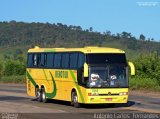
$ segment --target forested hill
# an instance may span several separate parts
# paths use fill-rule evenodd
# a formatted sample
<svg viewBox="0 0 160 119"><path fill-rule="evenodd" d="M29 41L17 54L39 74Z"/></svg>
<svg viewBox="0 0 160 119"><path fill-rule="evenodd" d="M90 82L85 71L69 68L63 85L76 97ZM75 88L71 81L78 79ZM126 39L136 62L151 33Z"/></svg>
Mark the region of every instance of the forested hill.
<svg viewBox="0 0 160 119"><path fill-rule="evenodd" d="M155 42L154 39L146 39L144 35L142 33L138 39L134 38L131 33L125 32L114 34L113 34L109 31L107 31L103 33L95 32L91 26L89 29L83 29L79 26L75 26L71 25L69 26L59 23L55 24L45 23L28 23L12 21L9 22L0 22L0 47L14 47L21 46L21 48L32 47L36 45L38 45L41 47L73 47L94 46L103 46L119 48L125 50L125 51L133 53L133 52L138 53L142 52L145 53L156 51L160 54L160 42Z"/></svg>

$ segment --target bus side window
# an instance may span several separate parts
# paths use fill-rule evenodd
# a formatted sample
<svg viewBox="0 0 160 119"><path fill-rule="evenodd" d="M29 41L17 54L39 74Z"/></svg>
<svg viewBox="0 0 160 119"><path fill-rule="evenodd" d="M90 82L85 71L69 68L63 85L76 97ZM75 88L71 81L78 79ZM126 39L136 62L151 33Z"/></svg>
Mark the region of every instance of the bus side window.
<svg viewBox="0 0 160 119"><path fill-rule="evenodd" d="M82 68L84 64L85 59L84 54L80 53L79 52L78 63L78 68Z"/></svg>
<svg viewBox="0 0 160 119"><path fill-rule="evenodd" d="M46 66L46 62L47 58L45 53L41 53L40 56L40 67L45 67Z"/></svg>
<svg viewBox="0 0 160 119"><path fill-rule="evenodd" d="M76 69L77 67L78 57L78 53L71 53L70 56L70 68L72 69Z"/></svg>
<svg viewBox="0 0 160 119"><path fill-rule="evenodd" d="M36 53L38 54L33 54L33 60L32 58L33 62L33 66L35 67L39 67L38 66L40 62L40 54Z"/></svg>
<svg viewBox="0 0 160 119"><path fill-rule="evenodd" d="M54 68L61 68L61 53L57 53L55 54L54 63Z"/></svg>
<svg viewBox="0 0 160 119"><path fill-rule="evenodd" d="M33 54L33 66L37 66L38 62L37 64L38 61L37 58L37 54Z"/></svg>
<svg viewBox="0 0 160 119"><path fill-rule="evenodd" d="M63 53L62 56L62 68L67 69L69 66L69 53Z"/></svg>
<svg viewBox="0 0 160 119"><path fill-rule="evenodd" d="M47 56L47 62L46 60L47 64L46 63L47 67L48 68L53 68L54 56L54 54L52 53L48 53Z"/></svg>
<svg viewBox="0 0 160 119"><path fill-rule="evenodd" d="M32 58L33 54L28 54L28 55L27 67L32 67L33 65L33 63Z"/></svg>

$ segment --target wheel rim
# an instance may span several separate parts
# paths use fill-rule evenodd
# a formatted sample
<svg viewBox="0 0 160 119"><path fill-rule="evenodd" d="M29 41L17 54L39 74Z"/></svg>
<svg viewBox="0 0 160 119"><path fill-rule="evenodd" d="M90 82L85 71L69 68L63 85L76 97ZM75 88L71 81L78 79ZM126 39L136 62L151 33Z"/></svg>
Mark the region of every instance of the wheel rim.
<svg viewBox="0 0 160 119"><path fill-rule="evenodd" d="M43 90L42 96L42 100L45 101L46 98L45 93Z"/></svg>
<svg viewBox="0 0 160 119"><path fill-rule="evenodd" d="M36 89L36 97L39 98L40 97L40 93L39 89Z"/></svg>
<svg viewBox="0 0 160 119"><path fill-rule="evenodd" d="M73 102L76 103L78 102L78 98L76 94L74 94L73 97Z"/></svg>

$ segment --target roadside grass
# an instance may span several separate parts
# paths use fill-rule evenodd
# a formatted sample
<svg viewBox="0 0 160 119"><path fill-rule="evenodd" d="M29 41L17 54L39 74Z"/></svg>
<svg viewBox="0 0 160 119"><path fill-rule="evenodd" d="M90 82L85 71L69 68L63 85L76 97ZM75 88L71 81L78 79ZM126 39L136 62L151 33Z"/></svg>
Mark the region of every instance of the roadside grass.
<svg viewBox="0 0 160 119"><path fill-rule="evenodd" d="M148 78L144 77L146 78L139 76L134 76L136 77L131 77L129 81L129 85L131 90L141 90L156 91L160 91L160 86L159 82L155 79Z"/></svg>
<svg viewBox="0 0 160 119"><path fill-rule="evenodd" d="M19 75L17 76L2 76L0 79L0 83L25 83L26 82L25 75Z"/></svg>

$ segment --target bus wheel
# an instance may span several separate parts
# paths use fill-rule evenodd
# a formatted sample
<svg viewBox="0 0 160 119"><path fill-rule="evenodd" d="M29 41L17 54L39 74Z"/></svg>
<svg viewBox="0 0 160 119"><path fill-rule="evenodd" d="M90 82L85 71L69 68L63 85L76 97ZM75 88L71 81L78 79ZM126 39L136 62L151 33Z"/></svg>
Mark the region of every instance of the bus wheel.
<svg viewBox="0 0 160 119"><path fill-rule="evenodd" d="M78 108L80 107L80 104L78 102L78 97L76 91L73 91L72 94L71 104L75 107Z"/></svg>
<svg viewBox="0 0 160 119"><path fill-rule="evenodd" d="M40 102L41 102L41 92L39 88L37 87L36 86L35 92L36 100Z"/></svg>
<svg viewBox="0 0 160 119"><path fill-rule="evenodd" d="M42 102L46 103L47 101L45 90L43 87L41 91Z"/></svg>

